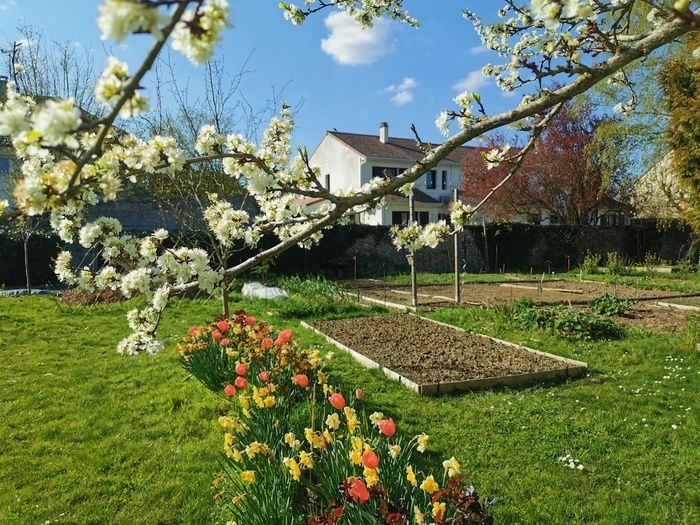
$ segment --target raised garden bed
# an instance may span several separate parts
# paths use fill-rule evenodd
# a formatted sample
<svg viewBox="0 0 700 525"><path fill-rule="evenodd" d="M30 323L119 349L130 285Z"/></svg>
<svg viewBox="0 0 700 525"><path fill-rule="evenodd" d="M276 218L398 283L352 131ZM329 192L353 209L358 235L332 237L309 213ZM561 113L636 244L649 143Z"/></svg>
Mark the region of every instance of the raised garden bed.
<svg viewBox="0 0 700 525"><path fill-rule="evenodd" d="M424 395L431 395L509 385L519 385L585 375L587 367L585 363L548 354L486 336L468 332L458 328L414 315L403 314L328 321L315 321L304 325L325 336L328 341L347 352L367 368L381 368L389 377Z"/></svg>

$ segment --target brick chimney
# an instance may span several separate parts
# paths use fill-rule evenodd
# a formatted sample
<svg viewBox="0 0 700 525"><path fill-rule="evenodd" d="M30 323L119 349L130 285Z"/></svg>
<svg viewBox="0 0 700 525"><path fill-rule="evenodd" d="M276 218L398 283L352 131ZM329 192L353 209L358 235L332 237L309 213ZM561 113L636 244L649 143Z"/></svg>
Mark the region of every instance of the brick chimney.
<svg viewBox="0 0 700 525"><path fill-rule="evenodd" d="M380 142L385 143L389 143L389 126L387 122L382 122L381 124L380 122L379 133L379 138Z"/></svg>

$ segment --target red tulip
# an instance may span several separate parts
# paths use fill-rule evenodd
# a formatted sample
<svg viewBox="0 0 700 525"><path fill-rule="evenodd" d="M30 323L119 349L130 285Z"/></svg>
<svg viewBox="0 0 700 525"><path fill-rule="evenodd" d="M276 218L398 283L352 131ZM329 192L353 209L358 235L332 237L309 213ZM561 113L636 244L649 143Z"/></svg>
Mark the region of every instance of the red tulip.
<svg viewBox="0 0 700 525"><path fill-rule="evenodd" d="M265 349L263 350L270 348L274 343L273 339L267 337L262 340L261 345L262 349Z"/></svg>
<svg viewBox="0 0 700 525"><path fill-rule="evenodd" d="M342 394L336 392L331 395L328 399L331 405L337 410L342 410L346 406L346 402Z"/></svg>
<svg viewBox="0 0 700 525"><path fill-rule="evenodd" d="M297 374L292 378L294 383L298 386L302 388L307 388L309 385L309 379L307 375L303 374Z"/></svg>
<svg viewBox="0 0 700 525"><path fill-rule="evenodd" d="M292 329L286 329L279 333L279 334L276 341L275 342L276 345L281 346L287 343L291 340L292 336Z"/></svg>
<svg viewBox="0 0 700 525"><path fill-rule="evenodd" d="M269 381L269 374L267 371L263 371L258 374L259 379L263 382L265 382Z"/></svg>
<svg viewBox="0 0 700 525"><path fill-rule="evenodd" d="M351 484L348 490L348 494L358 503L362 504L366 502L369 498L369 493L367 488L364 482L360 479L355 479Z"/></svg>
<svg viewBox="0 0 700 525"><path fill-rule="evenodd" d="M240 377L237 377L234 383L237 388L240 389L245 389L248 385L248 384L247 380L243 377L239 376Z"/></svg>
<svg viewBox="0 0 700 525"><path fill-rule="evenodd" d="M393 419L386 419L378 422L378 426L381 433L388 437L392 437L396 432L396 426Z"/></svg>
<svg viewBox="0 0 700 525"><path fill-rule="evenodd" d="M248 370L248 365L244 363L238 362L235 366L235 370L238 375L243 376L247 374Z"/></svg>
<svg viewBox="0 0 700 525"><path fill-rule="evenodd" d="M224 332L228 331L229 327L229 323L225 320L221 320L216 323L217 328L222 332Z"/></svg>
<svg viewBox="0 0 700 525"><path fill-rule="evenodd" d="M246 325L251 326L256 323L256 318L252 316L246 316L244 320Z"/></svg>
<svg viewBox="0 0 700 525"><path fill-rule="evenodd" d="M223 338L220 340L220 344L225 347L228 347L230 344L230 340L227 338Z"/></svg>
<svg viewBox="0 0 700 525"><path fill-rule="evenodd" d="M224 392L227 396L231 397L235 395L236 394L236 390L234 386L235 385L229 384L224 388Z"/></svg>
<svg viewBox="0 0 700 525"><path fill-rule="evenodd" d="M193 326L188 329L188 334L191 336L195 336L201 334L203 330L200 326Z"/></svg>
<svg viewBox="0 0 700 525"><path fill-rule="evenodd" d="M370 450L366 450L362 455L362 461L365 467L374 469L378 467L379 459L376 453Z"/></svg>
<svg viewBox="0 0 700 525"><path fill-rule="evenodd" d="M211 335L214 340L218 342L219 341L220 341L222 337L222 333L218 330L214 330Z"/></svg>
<svg viewBox="0 0 700 525"><path fill-rule="evenodd" d="M356 399L361 400L364 398L364 393L362 389L359 388L355 390L355 395Z"/></svg>

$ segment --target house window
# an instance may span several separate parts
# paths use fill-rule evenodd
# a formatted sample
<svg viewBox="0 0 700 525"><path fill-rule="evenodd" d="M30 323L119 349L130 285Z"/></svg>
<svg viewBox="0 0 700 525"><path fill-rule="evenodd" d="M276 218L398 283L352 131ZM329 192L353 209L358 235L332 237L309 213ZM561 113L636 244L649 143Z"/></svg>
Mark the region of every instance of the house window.
<svg viewBox="0 0 700 525"><path fill-rule="evenodd" d="M432 170L427 173L426 188L429 189L436 189L436 182L437 174L435 170Z"/></svg>
<svg viewBox="0 0 700 525"><path fill-rule="evenodd" d="M429 212L425 211L422 211L418 212L414 212L414 221L418 222L418 224L423 226L428 224L429 220Z"/></svg>
<svg viewBox="0 0 700 525"><path fill-rule="evenodd" d="M438 213L438 221L444 220L445 221L449 224L451 223L451 218L449 214L443 213Z"/></svg>
<svg viewBox="0 0 700 525"><path fill-rule="evenodd" d="M326 174L325 177L325 189L328 191L330 191L330 174Z"/></svg>
<svg viewBox="0 0 700 525"><path fill-rule="evenodd" d="M387 179L394 178L398 175L398 170L397 168L377 166L372 166L372 178L385 178Z"/></svg>
<svg viewBox="0 0 700 525"><path fill-rule="evenodd" d="M408 223L408 211L392 211L392 225L402 226L406 226Z"/></svg>
<svg viewBox="0 0 700 525"><path fill-rule="evenodd" d="M409 225L408 224L409 211L392 211L392 225L405 226ZM419 212L414 212L414 221L418 222L419 225L427 225L429 221L429 212L425 211L421 211Z"/></svg>
<svg viewBox="0 0 700 525"><path fill-rule="evenodd" d="M445 170L442 171L441 188L442 190L446 190L447 188L447 176L448 172Z"/></svg>

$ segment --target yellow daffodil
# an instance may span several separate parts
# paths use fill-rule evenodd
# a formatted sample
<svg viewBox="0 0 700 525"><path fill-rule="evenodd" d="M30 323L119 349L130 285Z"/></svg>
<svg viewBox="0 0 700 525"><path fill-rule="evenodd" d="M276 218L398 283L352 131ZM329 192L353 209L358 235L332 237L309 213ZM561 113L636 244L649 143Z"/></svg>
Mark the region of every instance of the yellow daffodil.
<svg viewBox="0 0 700 525"><path fill-rule="evenodd" d="M426 451L428 447L429 443L429 436L424 433L418 436L417 437L417 441L418 443L417 450L422 453Z"/></svg>
<svg viewBox="0 0 700 525"><path fill-rule="evenodd" d="M355 432L359 426L359 422L356 413L354 409L346 406L344 409L344 413L349 431L351 434Z"/></svg>
<svg viewBox="0 0 700 525"><path fill-rule="evenodd" d="M398 445L391 445L389 448L389 453L392 458L395 459L398 457L401 451L401 447Z"/></svg>
<svg viewBox="0 0 700 525"><path fill-rule="evenodd" d="M326 419L326 425L329 429L333 430L337 430L340 426L340 419L337 413L331 413Z"/></svg>
<svg viewBox="0 0 700 525"><path fill-rule="evenodd" d="M425 523L425 514L416 506L414 506L414 512L415 524L418 525L424 525Z"/></svg>
<svg viewBox="0 0 700 525"><path fill-rule="evenodd" d="M406 477L410 484L415 487L417 485L417 481L415 473L412 466L410 465L406 467Z"/></svg>
<svg viewBox="0 0 700 525"><path fill-rule="evenodd" d="M320 371L318 372L317 373L317 379L319 384L324 384L327 382L328 376L324 372Z"/></svg>
<svg viewBox="0 0 700 525"><path fill-rule="evenodd" d="M275 406L276 402L276 400L274 396L269 395L264 398L264 404L265 408L271 408Z"/></svg>
<svg viewBox="0 0 700 525"><path fill-rule="evenodd" d="M251 470L241 471L240 476L242 481L247 484L251 484L255 482L256 476L256 475L255 471Z"/></svg>
<svg viewBox="0 0 700 525"><path fill-rule="evenodd" d="M435 518L439 518L443 516L445 512L446 508L446 504L442 502L434 502L432 506L432 514Z"/></svg>
<svg viewBox="0 0 700 525"><path fill-rule="evenodd" d="M383 413L379 412L375 412L371 414L369 418L371 422L374 426L377 426L379 422L380 421L384 419L384 417Z"/></svg>
<svg viewBox="0 0 700 525"><path fill-rule="evenodd" d="M435 481L432 474L424 479L420 486L421 489L430 494L432 494L438 490L439 488L438 484Z"/></svg>
<svg viewBox="0 0 700 525"><path fill-rule="evenodd" d="M313 458L312 454L309 453L304 451L301 451L299 455L300 461L300 462L304 467L308 469L312 469L314 464L313 462Z"/></svg>
<svg viewBox="0 0 700 525"><path fill-rule="evenodd" d="M361 450L353 449L349 454L349 458L351 463L354 465L361 465L362 463L362 452Z"/></svg>
<svg viewBox="0 0 700 525"><path fill-rule="evenodd" d="M286 457L283 460L283 464L288 468L291 476L293 480L298 481L300 480L301 470L298 464L295 459Z"/></svg>
<svg viewBox="0 0 700 525"><path fill-rule="evenodd" d="M377 469L366 467L363 472L364 477L368 487L372 487L377 484L379 480L378 473Z"/></svg>
<svg viewBox="0 0 700 525"><path fill-rule="evenodd" d="M447 471L448 477L452 478L460 474L460 470L461 466L459 462L453 457L448 460L443 461L443 468Z"/></svg>

